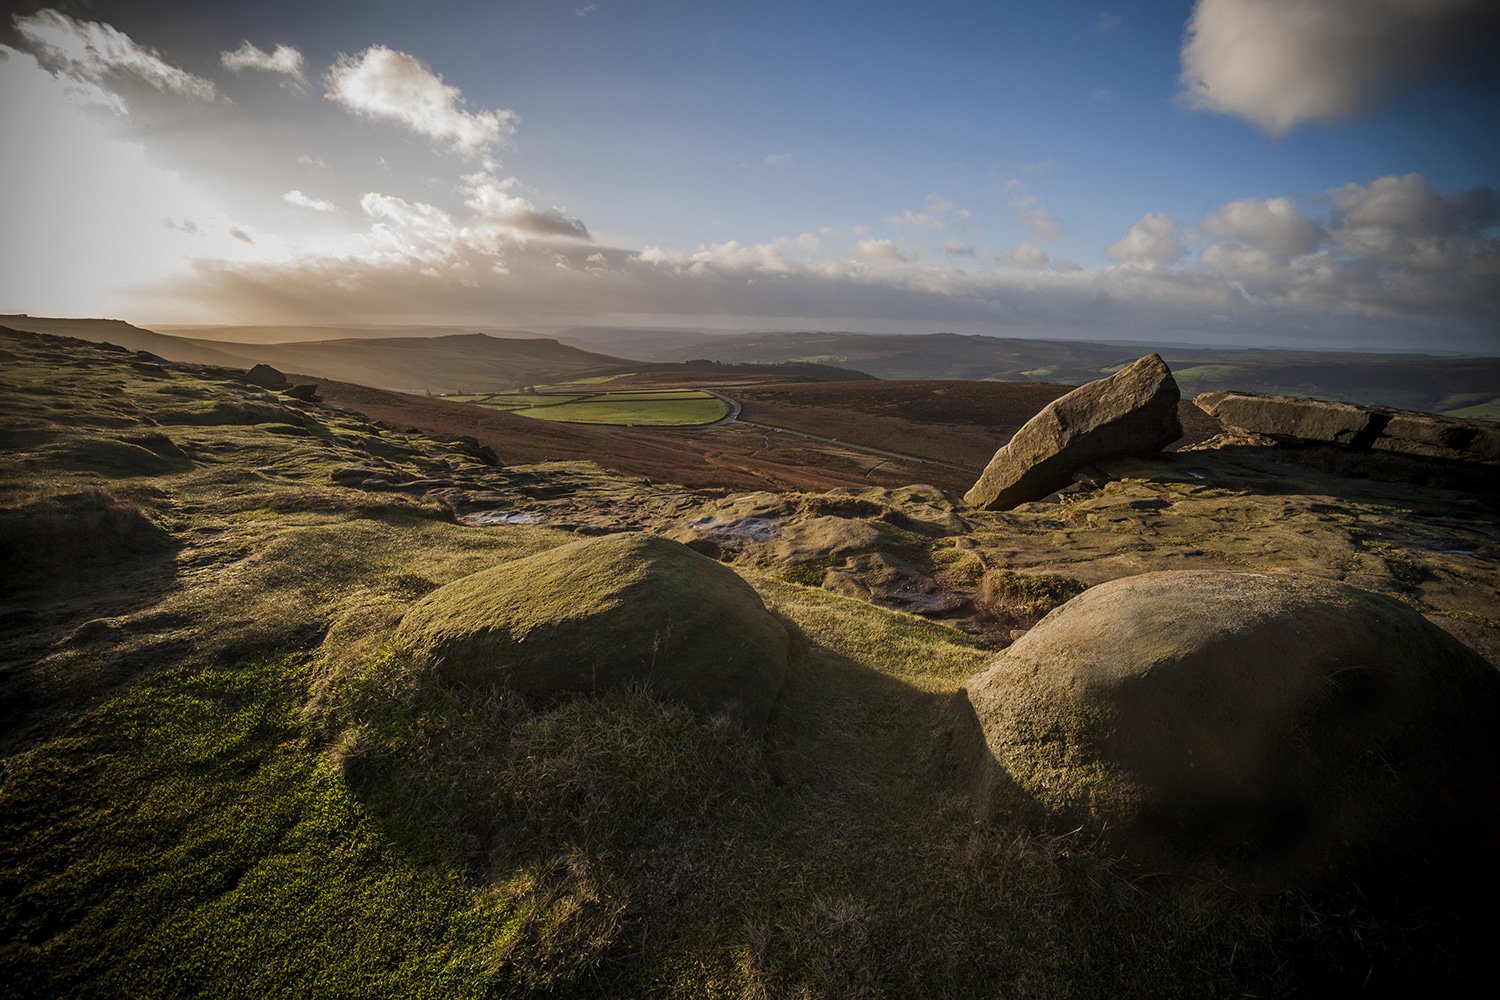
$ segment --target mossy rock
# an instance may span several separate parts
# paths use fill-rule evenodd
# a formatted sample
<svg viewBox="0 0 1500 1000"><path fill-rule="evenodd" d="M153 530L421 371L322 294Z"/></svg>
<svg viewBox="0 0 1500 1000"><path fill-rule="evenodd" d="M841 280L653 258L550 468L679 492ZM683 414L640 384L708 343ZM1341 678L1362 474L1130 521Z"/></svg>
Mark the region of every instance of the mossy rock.
<svg viewBox="0 0 1500 1000"><path fill-rule="evenodd" d="M498 686L532 694L590 692L641 684L665 699L680 702L702 715L729 714L754 731L763 728L788 672L791 639L750 586L733 571L672 540L645 534L620 534L576 542L468 576L431 593L408 612L396 634L395 647L460 683Z"/></svg>
<svg viewBox="0 0 1500 1000"><path fill-rule="evenodd" d="M976 789L980 808L988 818L1043 819L1093 830L1143 861L1211 859L1282 885L1404 858L1422 863L1456 843L1495 846L1498 755L1493 722L1500 714L1500 676L1473 651L1396 600L1341 584L1303 578L1217 571L1147 573L1096 586L1056 610L965 684L974 715L964 724L978 747Z"/></svg>

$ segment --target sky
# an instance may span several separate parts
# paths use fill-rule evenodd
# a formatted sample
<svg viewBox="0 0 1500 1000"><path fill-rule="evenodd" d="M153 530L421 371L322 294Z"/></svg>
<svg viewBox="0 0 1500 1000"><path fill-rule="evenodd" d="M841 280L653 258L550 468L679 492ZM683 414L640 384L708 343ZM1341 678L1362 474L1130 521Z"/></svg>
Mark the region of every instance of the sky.
<svg viewBox="0 0 1500 1000"><path fill-rule="evenodd" d="M8 4L0 39L0 312L123 318L139 324L435 324L546 331L578 325L734 330L853 330L1249 346L1500 354L1500 70L1500 5L1490 0L1214 0L1112 3L568 0L191 3L85 1Z"/></svg>

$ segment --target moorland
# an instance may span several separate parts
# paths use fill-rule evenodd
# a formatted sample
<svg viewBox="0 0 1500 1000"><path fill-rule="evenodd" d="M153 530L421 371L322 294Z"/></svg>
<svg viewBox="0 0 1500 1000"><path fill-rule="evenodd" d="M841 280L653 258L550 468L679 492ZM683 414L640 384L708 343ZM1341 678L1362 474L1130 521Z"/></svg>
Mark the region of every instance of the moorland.
<svg viewBox="0 0 1500 1000"><path fill-rule="evenodd" d="M110 325L0 332L0 559L0 750L6 762L0 794L0 996L828 996L1309 996L1457 990L1482 967L1485 855L1427 853L1393 874L1356 866L1287 885L1244 878L1220 858L1175 868L1135 859L1098 831L982 816L974 808L952 705L966 681L1053 611L1094 586L1159 570L1228 568L1338 582L1390 598L1500 664L1500 506L1493 469L1401 455L1232 443L1212 416L1183 401L1184 437L1161 455L1100 461L1067 490L1007 511L976 511L960 499L997 446L1071 386L1031 364L1026 382L864 378L878 368L845 352L637 360L544 340L383 338L358 368L347 345L250 352ZM678 540L735 572L784 626L794 646L786 685L762 731L690 710L645 686L546 696L474 686L422 670L395 641L403 618L444 585L584 539L635 531ZM711 391L739 408L730 424L665 428L543 421L437 392L601 392ZM1477 403L1487 360L1436 359L1384 403ZM419 355L468 370L468 385L392 383ZM282 365L287 386L251 384L254 362Z"/></svg>

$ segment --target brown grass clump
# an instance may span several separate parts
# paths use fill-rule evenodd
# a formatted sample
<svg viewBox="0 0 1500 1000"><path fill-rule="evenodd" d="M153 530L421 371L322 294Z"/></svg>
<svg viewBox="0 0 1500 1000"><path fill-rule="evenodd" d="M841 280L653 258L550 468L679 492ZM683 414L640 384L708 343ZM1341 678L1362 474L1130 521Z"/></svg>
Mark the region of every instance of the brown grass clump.
<svg viewBox="0 0 1500 1000"><path fill-rule="evenodd" d="M8 582L12 573L27 573L45 570L49 573L71 573L89 565L119 561L168 550L172 544L170 536L136 503L120 499L101 488L42 497L0 512L0 566L6 566Z"/></svg>

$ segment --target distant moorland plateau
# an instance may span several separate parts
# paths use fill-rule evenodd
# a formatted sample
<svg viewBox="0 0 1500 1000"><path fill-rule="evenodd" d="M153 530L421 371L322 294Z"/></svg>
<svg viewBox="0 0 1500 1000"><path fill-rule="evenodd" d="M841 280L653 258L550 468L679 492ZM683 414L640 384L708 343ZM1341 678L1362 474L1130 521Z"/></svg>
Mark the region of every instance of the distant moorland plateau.
<svg viewBox="0 0 1500 1000"><path fill-rule="evenodd" d="M502 391L611 373L702 368L702 360L723 364L777 366L776 375L797 374L823 380L871 376L894 380L986 380L1077 385L1102 376L1153 350L1162 354L1186 396L1217 389L1309 396L1471 417L1500 420L1500 358L1280 350L1185 348L932 334L775 333L735 335L597 328L569 328L553 339L515 330L485 334L441 328L255 327L174 328L170 335L107 320L69 320L0 315L0 326L114 343L178 361L246 366L264 362L289 372L406 392L453 394Z"/></svg>

